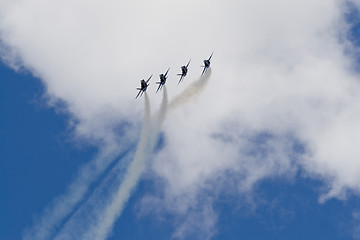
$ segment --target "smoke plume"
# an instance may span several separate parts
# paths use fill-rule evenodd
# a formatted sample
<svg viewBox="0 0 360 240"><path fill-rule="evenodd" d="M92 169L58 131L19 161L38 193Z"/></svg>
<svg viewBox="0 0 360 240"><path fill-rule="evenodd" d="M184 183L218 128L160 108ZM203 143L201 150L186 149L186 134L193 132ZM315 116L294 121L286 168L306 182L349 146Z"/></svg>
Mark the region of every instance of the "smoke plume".
<svg viewBox="0 0 360 240"><path fill-rule="evenodd" d="M97 227L91 230L92 234L91 235L93 239L105 239L107 235L111 229L116 219L121 213L133 190L137 184L142 172L144 168L144 162L147 154L146 150L147 146L149 129L150 125L150 104L149 97L145 91L145 106L144 119L140 139L138 143L136 152L134 158L129 167L123 181L109 206L107 206L105 210L98 219L99 223Z"/></svg>

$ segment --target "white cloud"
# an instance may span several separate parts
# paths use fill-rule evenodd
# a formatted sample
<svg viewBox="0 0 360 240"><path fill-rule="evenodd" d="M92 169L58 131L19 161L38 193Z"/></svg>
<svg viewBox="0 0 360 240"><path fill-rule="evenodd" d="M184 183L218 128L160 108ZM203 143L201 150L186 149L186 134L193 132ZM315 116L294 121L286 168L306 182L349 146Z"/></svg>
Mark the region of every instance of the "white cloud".
<svg viewBox="0 0 360 240"><path fill-rule="evenodd" d="M225 180L228 174L236 177L236 189L226 190L242 192L251 190L253 185L265 178L290 175L299 167L304 169L310 177L321 179L329 190L322 193L320 200L325 200L330 197L345 197L349 190L358 194L360 170L358 146L360 114L358 108L360 101L358 74L353 71L354 58L344 52L357 52L354 46L343 40L348 27L342 16L346 10L346 1L325 0L223 1L116 1L69 1L21 0L1 2L0 19L1 40L10 48L3 48L2 57L9 63L15 56L7 53L17 53L23 64L42 80L51 99L65 101L69 112L76 121L76 132L80 137L111 144L121 137L113 129L124 121L141 121L142 99L134 99L139 81L153 73L154 77L170 67L170 76L167 83L169 102L187 86L201 73L200 62L214 50L212 76L200 96L189 103L168 113L163 128L166 146L157 154L149 171L164 181L166 188L161 198L165 202L184 194L184 204L172 211L188 211L201 191L208 188L208 183L218 180L217 189ZM189 74L178 87L175 75L191 57ZM155 84L153 80L148 90L153 109L160 104L161 96L155 94ZM266 132L271 136L263 142L259 150L257 141L251 139ZM301 154L294 152L292 141L299 142L305 146L305 153Z"/></svg>

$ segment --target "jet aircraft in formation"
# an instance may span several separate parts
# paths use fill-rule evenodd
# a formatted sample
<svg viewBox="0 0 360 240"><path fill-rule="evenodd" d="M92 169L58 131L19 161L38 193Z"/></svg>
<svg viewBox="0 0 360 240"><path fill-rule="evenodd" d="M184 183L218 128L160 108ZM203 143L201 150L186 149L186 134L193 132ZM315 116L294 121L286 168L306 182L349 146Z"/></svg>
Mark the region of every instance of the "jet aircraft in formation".
<svg viewBox="0 0 360 240"><path fill-rule="evenodd" d="M142 95L147 89L147 88L150 84L147 83L150 81L150 80L152 76L152 74L147 81L143 80L145 79L141 80L141 87L136 89L140 91L139 92L136 97L137 99L139 95L141 96L142 96ZM141 93L141 95L139 94Z"/></svg>
<svg viewBox="0 0 360 240"><path fill-rule="evenodd" d="M170 68L169 67L165 74L161 74L159 75L160 79L160 82L156 82L158 85L159 83L159 86L156 92L158 92L163 86L164 85L165 85L167 77L167 73L168 73Z"/></svg>
<svg viewBox="0 0 360 240"><path fill-rule="evenodd" d="M213 52L210 57L208 57L210 58L203 61L204 62L204 66L201 67L204 67L203 71L201 75L203 75L210 66L210 60L213 54Z"/></svg>
<svg viewBox="0 0 360 240"><path fill-rule="evenodd" d="M136 89L140 91L139 92L135 98L137 98L143 94L147 89L147 88L150 84L148 83L152 76L152 74L146 82L143 78L143 80L141 80L141 87ZM160 82L155 82L159 85L156 92L157 92L162 89L162 88L165 84L168 77L167 75L169 71L170 68L169 67L165 74L161 74L159 75L160 79ZM182 73L176 75L180 76L180 79L178 83L178 85L187 74L189 65L191 61L191 59L190 59L186 66L183 66L181 67ZM212 57L213 53L212 53L209 58L204 60L204 66L200 66L204 68L201 75L201 76L205 73L210 66L210 61Z"/></svg>
<svg viewBox="0 0 360 240"><path fill-rule="evenodd" d="M179 81L178 84L180 83L182 79L186 76L188 71L188 67L190 63L191 59L190 59L186 66L182 66L181 68L182 72L181 74L176 74L179 76L181 76Z"/></svg>

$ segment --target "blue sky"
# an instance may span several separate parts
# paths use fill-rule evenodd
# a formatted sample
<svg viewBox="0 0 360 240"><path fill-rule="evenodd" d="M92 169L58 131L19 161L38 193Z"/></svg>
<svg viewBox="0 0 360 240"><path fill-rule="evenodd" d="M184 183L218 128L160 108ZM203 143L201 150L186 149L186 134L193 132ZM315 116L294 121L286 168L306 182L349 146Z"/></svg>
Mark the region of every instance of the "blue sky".
<svg viewBox="0 0 360 240"><path fill-rule="evenodd" d="M358 143L360 112L356 109L360 102L359 85L359 1L319 1L315 3L295 0L292 5L280 0L259 6L255 1L227 1L221 4L189 2L186 20L180 13L185 9L179 0L174 6L157 1L150 5L127 2L122 5L111 0L104 4L90 3L86 6L68 2L57 2L47 8L36 6L42 2L28 0L18 5L3 2L0 18L7 20L0 23L1 42L0 87L2 121L0 135L0 240L25 239L85 239L96 234L104 239L360 239L360 228ZM155 77L170 66L167 86L156 96L156 84L153 80L146 95L134 101L139 80L153 73ZM203 78L199 78L201 62L215 49L212 68ZM189 74L179 86L175 74L191 58ZM188 28L188 34L174 35L184 23ZM159 6L164 10L162 18L156 17ZM203 18L210 16L208 24L204 25Z"/></svg>
<svg viewBox="0 0 360 240"><path fill-rule="evenodd" d="M68 136L67 120L66 116L57 113L43 104L43 89L39 80L26 73L17 73L1 64L1 92L1 109L3 118L1 130L1 189L2 217L1 222L4 226L1 239L20 239L22 230L43 208L52 198L65 189L66 184L72 177L78 166L92 156L95 150L88 147L75 146Z"/></svg>

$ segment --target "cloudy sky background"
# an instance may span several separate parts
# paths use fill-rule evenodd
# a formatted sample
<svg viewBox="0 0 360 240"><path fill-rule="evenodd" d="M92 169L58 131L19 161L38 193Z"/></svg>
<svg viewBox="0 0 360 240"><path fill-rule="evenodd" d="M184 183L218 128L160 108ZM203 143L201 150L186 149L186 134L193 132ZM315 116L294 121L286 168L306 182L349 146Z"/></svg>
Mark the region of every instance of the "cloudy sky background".
<svg viewBox="0 0 360 240"><path fill-rule="evenodd" d="M265 206L275 212L270 218L277 223L274 232L285 231L288 222L296 222L300 215L299 210L284 208L279 196L288 204L294 204L296 196L303 196L304 187L313 201L307 216L324 209L334 200L349 213L346 221L330 220L345 237L358 239L360 235L360 216L357 203L360 179L359 143L360 101L357 30L359 1L284 1L151 1L57 1L33 0L13 1L1 0L0 5L0 28L2 67L4 73L3 88L9 88L13 84L6 76L21 78L25 76L37 86L37 101L31 105L40 106L41 111L52 111L63 123L58 131L65 135L60 141L85 155L78 159L68 156L48 164L49 170L62 162L71 162L71 174L58 180L63 185L58 192L53 192L46 202L40 201L37 211L28 213L31 220L19 226L19 235L24 239L116 239L124 236L122 231L117 231L126 219L136 218L135 228L141 228L145 218L162 226L152 226L154 232L165 232L164 239L179 238L224 239L224 233L236 232L224 229L225 218L235 213L242 218L257 215L269 217L260 210ZM157 75L166 71L169 66L170 70L165 90L155 95ZM140 80L154 74L145 97L135 99ZM202 59L208 58L213 50L212 69L200 79ZM176 74L192 58L188 75L179 86ZM2 162L6 167L8 152L5 148ZM238 220L240 226L251 225L251 221ZM7 176L1 181L11 185L12 176ZM279 194L269 198L263 196L273 192ZM336 220L338 212L329 207ZM24 200L17 203L21 206L27 205ZM43 148L51 149L50 144L44 144ZM319 227L318 234L325 231ZM20 152L25 146L18 146Z"/></svg>

